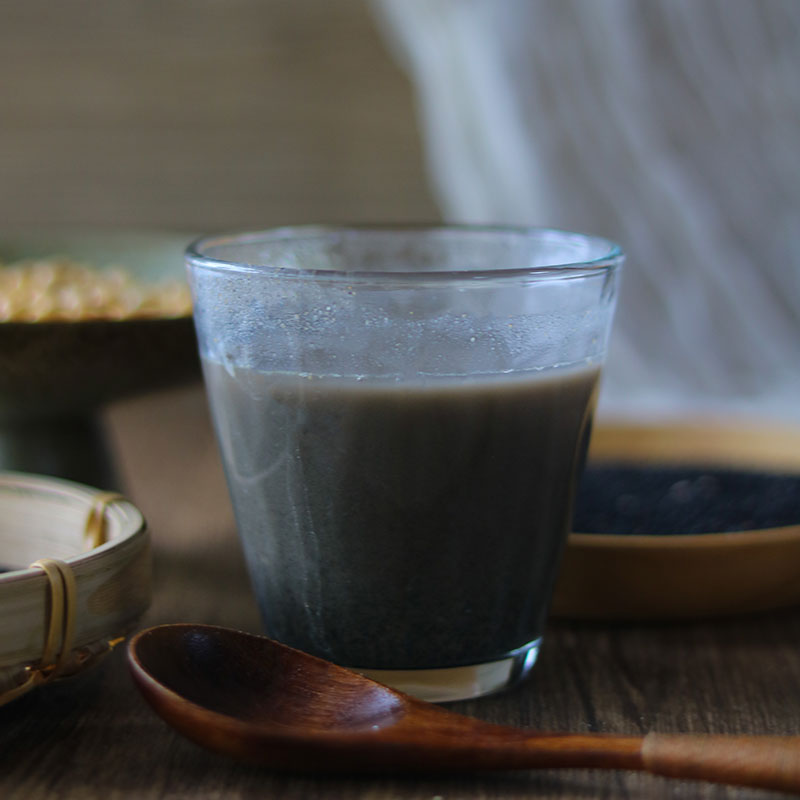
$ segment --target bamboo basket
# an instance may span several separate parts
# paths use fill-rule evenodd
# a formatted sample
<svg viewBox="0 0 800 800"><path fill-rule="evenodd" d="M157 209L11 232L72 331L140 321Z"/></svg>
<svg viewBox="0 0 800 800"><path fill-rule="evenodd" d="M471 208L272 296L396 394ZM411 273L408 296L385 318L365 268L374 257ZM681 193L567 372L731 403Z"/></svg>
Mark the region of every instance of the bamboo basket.
<svg viewBox="0 0 800 800"><path fill-rule="evenodd" d="M72 675L93 665L130 631L151 601L151 561L149 537L143 516L137 508L124 498L60 479L0 471L0 565L7 571L0 573L0 705L50 680Z"/></svg>

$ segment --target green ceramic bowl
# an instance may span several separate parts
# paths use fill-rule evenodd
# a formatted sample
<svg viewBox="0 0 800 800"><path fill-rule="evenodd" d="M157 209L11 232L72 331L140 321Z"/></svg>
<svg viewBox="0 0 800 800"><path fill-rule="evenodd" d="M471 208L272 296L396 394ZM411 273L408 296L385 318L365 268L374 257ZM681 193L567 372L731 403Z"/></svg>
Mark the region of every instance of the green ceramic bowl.
<svg viewBox="0 0 800 800"><path fill-rule="evenodd" d="M105 320L0 323L0 468L36 471L89 482L101 480L104 475L63 465L63 459L94 427L95 411L112 401L201 379L196 341L191 314L182 317ZM63 256L101 268L113 265L124 266L139 281L148 283L184 277L183 251L193 235L155 232L37 232L0 234L0 262L13 262L21 259ZM62 445L56 441L67 436Z"/></svg>

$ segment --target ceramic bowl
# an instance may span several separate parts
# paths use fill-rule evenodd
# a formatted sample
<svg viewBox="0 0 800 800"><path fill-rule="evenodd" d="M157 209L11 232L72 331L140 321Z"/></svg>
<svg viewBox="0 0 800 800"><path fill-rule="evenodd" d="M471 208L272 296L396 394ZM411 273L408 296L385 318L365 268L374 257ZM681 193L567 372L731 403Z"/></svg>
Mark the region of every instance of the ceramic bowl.
<svg viewBox="0 0 800 800"><path fill-rule="evenodd" d="M0 418L25 418L86 413L110 401L199 377L197 350L191 314L175 317L156 317L139 319L0 323ZM26 258L45 258L58 254L95 266L122 265L142 282L156 282L165 278L184 279L183 251L191 236L156 233L54 233L0 235L0 261L8 263Z"/></svg>
<svg viewBox="0 0 800 800"><path fill-rule="evenodd" d="M0 467L75 479L92 485L111 486L115 481L106 444L96 420L96 412L109 402L201 379L192 315L186 312L182 316L70 321L0 322ZM34 233L0 234L0 262L11 263L24 259L62 256L102 269L111 265L122 265L140 283L156 283L163 279L185 279L183 252L192 235L149 232L40 232Z"/></svg>

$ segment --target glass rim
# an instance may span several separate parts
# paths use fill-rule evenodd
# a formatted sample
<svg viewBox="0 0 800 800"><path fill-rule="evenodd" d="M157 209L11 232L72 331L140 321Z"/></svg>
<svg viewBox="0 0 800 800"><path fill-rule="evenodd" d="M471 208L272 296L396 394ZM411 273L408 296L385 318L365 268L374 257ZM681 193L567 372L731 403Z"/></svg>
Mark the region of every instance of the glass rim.
<svg viewBox="0 0 800 800"><path fill-rule="evenodd" d="M624 261L625 255L621 247L608 238L550 227L437 223L403 223L397 224L359 223L355 224L318 224L283 226L258 230L203 236L190 243L185 250L185 257L190 266L218 272L269 275L278 275L282 278L307 279L322 281L389 284L404 283L414 284L517 280L569 280L613 273ZM311 240L342 233L411 234L416 233L477 233L518 236L543 241L571 241L594 244L602 253L594 258L546 265L499 268L476 268L441 270L350 270L338 268L298 268L265 263L252 263L210 256L203 252L214 246Z"/></svg>

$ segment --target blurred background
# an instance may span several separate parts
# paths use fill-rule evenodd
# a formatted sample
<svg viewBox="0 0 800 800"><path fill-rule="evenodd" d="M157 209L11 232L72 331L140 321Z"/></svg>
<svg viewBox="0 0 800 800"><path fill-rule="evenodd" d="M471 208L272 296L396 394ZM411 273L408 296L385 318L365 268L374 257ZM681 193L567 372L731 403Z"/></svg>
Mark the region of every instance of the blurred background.
<svg viewBox="0 0 800 800"><path fill-rule="evenodd" d="M0 218L4 229L64 226L208 232L310 222L450 220L458 222L540 224L609 236L621 243L629 255L601 398L601 414L631 416L755 417L759 420L799 422L800 276L800 4L795 0L206 0L0 1ZM204 415L202 393L191 393L160 407L168 416L180 401ZM158 424L152 407L145 407L142 425ZM112 422L128 412L126 404L111 411ZM134 435L126 445L131 452L143 446Z"/></svg>
<svg viewBox="0 0 800 800"><path fill-rule="evenodd" d="M628 255L600 398L600 413L630 418L749 419L800 423L798 352L800 348L800 2L790 0L375 0L394 50L413 78L418 95L431 180L447 220L536 224L602 234L620 242Z"/></svg>
<svg viewBox="0 0 800 800"><path fill-rule="evenodd" d="M428 189L409 82L386 49L364 0L127 0L90 1L0 0L0 51L4 64L0 87L0 216L3 228L61 225L172 229L203 232L226 228L247 228L316 221L435 219L437 212Z"/></svg>

